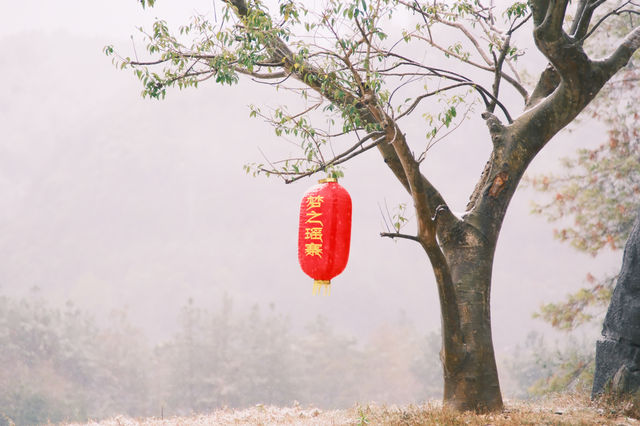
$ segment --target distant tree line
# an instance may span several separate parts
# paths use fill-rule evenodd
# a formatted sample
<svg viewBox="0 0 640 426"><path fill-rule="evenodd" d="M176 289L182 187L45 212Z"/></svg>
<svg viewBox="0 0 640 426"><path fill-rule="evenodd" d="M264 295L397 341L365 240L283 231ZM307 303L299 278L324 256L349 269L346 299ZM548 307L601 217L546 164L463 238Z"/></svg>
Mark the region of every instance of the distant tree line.
<svg viewBox="0 0 640 426"><path fill-rule="evenodd" d="M297 403L327 408L349 407L357 402L412 403L440 397L442 381L438 359L440 340L438 334L420 335L407 320L377 328L366 341L360 342L335 330L325 318L320 317L296 332L289 319L271 306L266 309L257 306L245 313L234 311L231 298L224 298L219 308L213 311L200 308L191 300L181 309L179 329L168 341L154 345L127 320L126 312L114 312L108 326L100 326L92 316L69 303L63 308L49 306L40 296L33 295L22 300L0 297L0 425L28 425L51 421L98 419L121 414L132 416L169 416L212 411L221 407L239 408L260 404L290 405Z"/></svg>

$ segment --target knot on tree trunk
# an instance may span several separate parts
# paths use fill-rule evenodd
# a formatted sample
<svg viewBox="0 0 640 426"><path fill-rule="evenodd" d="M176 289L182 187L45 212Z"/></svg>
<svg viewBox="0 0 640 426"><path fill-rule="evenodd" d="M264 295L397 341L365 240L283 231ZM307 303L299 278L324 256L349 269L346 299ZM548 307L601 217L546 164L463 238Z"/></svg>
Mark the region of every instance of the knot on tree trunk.
<svg viewBox="0 0 640 426"><path fill-rule="evenodd" d="M483 112L481 116L485 121L489 129L492 141L494 145L502 144L505 127L495 115L489 112Z"/></svg>
<svg viewBox="0 0 640 426"><path fill-rule="evenodd" d="M488 192L490 197L496 198L504 190L505 186L509 179L509 176L507 172L501 171L494 177Z"/></svg>

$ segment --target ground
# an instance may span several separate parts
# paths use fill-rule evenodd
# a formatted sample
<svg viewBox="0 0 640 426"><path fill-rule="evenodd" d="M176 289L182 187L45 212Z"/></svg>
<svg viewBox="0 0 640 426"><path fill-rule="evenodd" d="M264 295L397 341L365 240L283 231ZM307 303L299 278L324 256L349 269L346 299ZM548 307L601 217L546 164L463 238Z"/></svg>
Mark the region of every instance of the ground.
<svg viewBox="0 0 640 426"><path fill-rule="evenodd" d="M357 405L352 408L343 410L324 410L296 405L292 407L279 407L258 405L245 410L223 409L210 414L185 417L154 418L134 419L120 416L107 420L83 423L87 426L151 426L222 425L412 425L580 425L640 425L640 421L626 415L634 411L630 402L614 404L590 401L586 395L562 395L535 402L505 401L505 411L500 413L488 414L457 413L448 409L443 409L440 403L432 402L421 405L397 406L387 406L375 404ZM80 426L77 422L65 426Z"/></svg>

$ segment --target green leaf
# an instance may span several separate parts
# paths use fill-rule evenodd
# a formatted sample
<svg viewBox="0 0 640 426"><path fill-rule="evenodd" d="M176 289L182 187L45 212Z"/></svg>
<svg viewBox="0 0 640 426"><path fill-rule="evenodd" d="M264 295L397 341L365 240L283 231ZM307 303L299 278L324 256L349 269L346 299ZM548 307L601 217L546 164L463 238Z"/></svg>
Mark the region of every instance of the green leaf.
<svg viewBox="0 0 640 426"><path fill-rule="evenodd" d="M153 7L155 3L155 0L139 0L139 1L144 9L146 6Z"/></svg>

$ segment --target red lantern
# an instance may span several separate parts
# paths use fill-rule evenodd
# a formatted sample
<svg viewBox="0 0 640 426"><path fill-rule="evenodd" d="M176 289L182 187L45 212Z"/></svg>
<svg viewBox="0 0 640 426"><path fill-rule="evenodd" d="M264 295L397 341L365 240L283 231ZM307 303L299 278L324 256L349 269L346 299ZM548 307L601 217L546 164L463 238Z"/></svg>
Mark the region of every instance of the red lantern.
<svg viewBox="0 0 640 426"><path fill-rule="evenodd" d="M352 210L351 199L347 191L337 183L337 179L321 179L319 184L310 189L304 194L300 208L298 248L298 257L300 265L305 273L315 280L313 294L319 294L321 289L325 288L327 295L330 291L330 280L342 272L346 266L349 254Z"/></svg>

